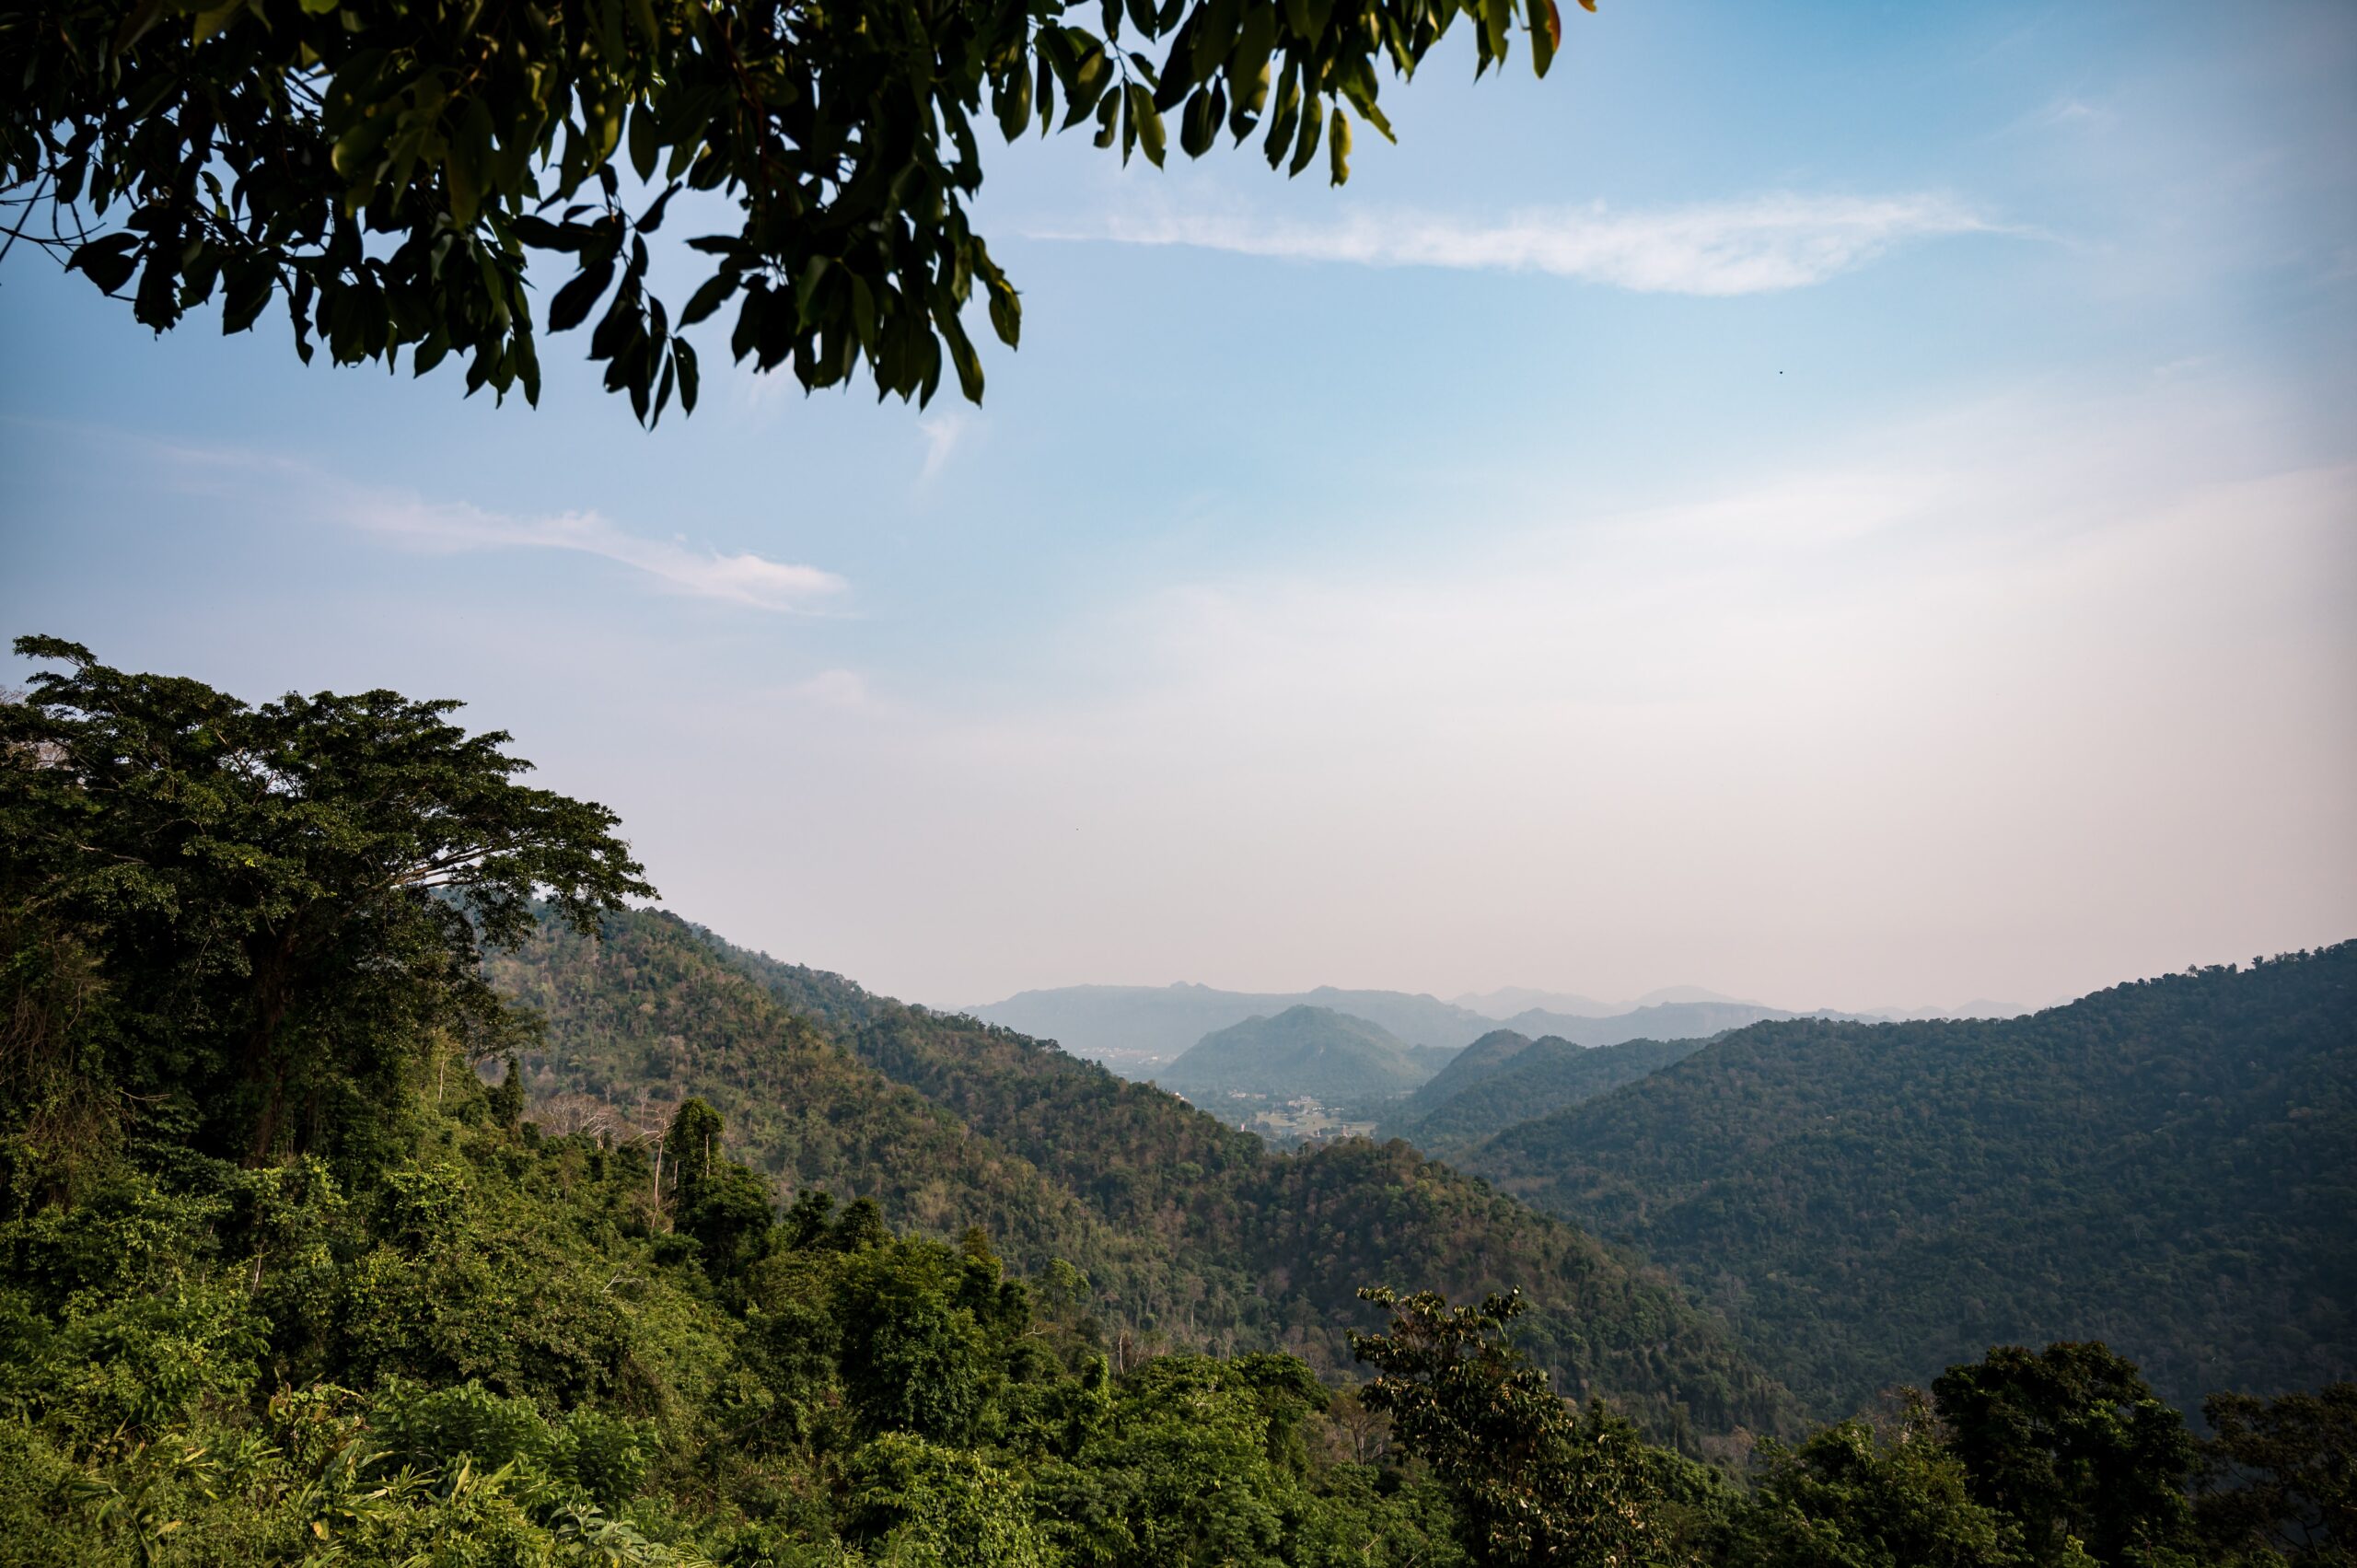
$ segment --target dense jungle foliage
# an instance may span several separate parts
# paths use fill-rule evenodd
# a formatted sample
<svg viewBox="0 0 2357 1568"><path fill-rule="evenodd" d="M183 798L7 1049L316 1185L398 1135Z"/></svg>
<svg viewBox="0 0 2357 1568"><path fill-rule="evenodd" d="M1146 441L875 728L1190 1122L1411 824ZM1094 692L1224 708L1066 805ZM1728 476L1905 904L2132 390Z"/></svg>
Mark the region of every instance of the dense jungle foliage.
<svg viewBox="0 0 2357 1568"><path fill-rule="evenodd" d="M1618 1091L1514 1127L1461 1158L1516 1193L1676 1269L1736 1323L1759 1359L1829 1416L1992 1343L2098 1337L2135 1358L2166 1396L2189 1411L2207 1391L2308 1388L2357 1373L2357 943L2327 950L2130 983L2025 1018L1871 1026L1798 1019L1750 1027Z"/></svg>
<svg viewBox="0 0 2357 1568"><path fill-rule="evenodd" d="M1505 1128L1595 1098L1691 1055L1708 1042L1702 1040L1636 1040L1607 1046L1585 1047L1554 1036L1536 1040L1445 1096L1420 1097L1417 1109L1404 1105L1376 1129L1379 1135L1404 1137L1435 1157L1447 1159Z"/></svg>
<svg viewBox="0 0 2357 1568"><path fill-rule="evenodd" d="M1097 1089L1035 1044L776 966L778 992L807 991L797 1017L679 922L617 913L645 885L603 810L519 784L501 736L467 737L435 705L380 692L247 706L194 683L111 671L67 644L19 645L66 666L0 714L0 930L6 984L0 1105L0 1564L723 1565L726 1568L1329 1568L1647 1564L2169 1568L2350 1564L2357 1537L2357 1389L2212 1402L2209 1444L2102 1345L1996 1350L1893 1404L1722 1471L1654 1445L1603 1400L1569 1401L1521 1350L1523 1300L1365 1292L1373 1330L1347 1340L1373 1380L1340 1389L1292 1354L1124 1352L1085 1272L1062 1256L1012 1272L979 1224L947 1239L895 1228L886 1210L978 1178L1012 1219L1042 1182L1092 1168L1039 1118L1040 1162L1009 1149L1041 1107L1103 1095L1109 1122L1136 1085ZM660 956L690 981L679 1017L626 982L594 991L610 1017L767 1030L726 1035L729 1057L853 1126L805 1124L789 1097L766 1144L690 1096L648 1126L557 1124L590 1101L527 1094L534 1020L483 984L483 951L520 944L646 978ZM1400 1145L1293 1161L1137 1100L1138 1125L1235 1151L1229 1219L1248 1260L1368 1220L1366 1193L1442 1179ZM832 1193L805 1174L831 1160L875 1190ZM1155 1181L1138 1182L1136 1215L1167 1213ZM885 1163L947 1160L885 1187ZM578 977L528 964L563 1000ZM854 1088L888 1108L861 1123ZM846 1052L813 1019L865 1042Z"/></svg>
<svg viewBox="0 0 2357 1568"><path fill-rule="evenodd" d="M1289 1350L1327 1376L1353 1366L1348 1332L1378 1322L1354 1295L1361 1284L1401 1280L1469 1297L1520 1287L1531 1305L1519 1338L1570 1392L1608 1396L1656 1436L1701 1454L1737 1453L1750 1433L1794 1430L1794 1402L1734 1351L1722 1325L1685 1304L1671 1282L1626 1262L1585 1237L1398 1144L1344 1143L1285 1156L1167 1094L1004 1029L875 997L845 981L747 954L667 914L617 912L593 942L555 923L492 965L497 986L546 1018L546 1038L523 1054L535 1105L549 1125L660 1126L670 1106L692 1095L721 1110L741 1156L781 1185L874 1198L891 1224L949 1237L978 1223L1017 1267L1037 1271L1060 1257L1089 1274L1117 1360L1155 1350Z"/></svg>

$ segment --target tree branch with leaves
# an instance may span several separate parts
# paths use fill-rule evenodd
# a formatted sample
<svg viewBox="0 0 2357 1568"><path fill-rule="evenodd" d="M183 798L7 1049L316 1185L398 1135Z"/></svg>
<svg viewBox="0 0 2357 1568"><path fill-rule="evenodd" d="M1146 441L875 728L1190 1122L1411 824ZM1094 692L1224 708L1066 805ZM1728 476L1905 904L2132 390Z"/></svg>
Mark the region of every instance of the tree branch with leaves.
<svg viewBox="0 0 2357 1568"><path fill-rule="evenodd" d="M244 331L278 301L306 363L322 344L336 364L466 361L465 388L537 398L541 379L528 271L537 253L571 271L537 316L552 331L590 323L589 356L644 423L697 402L701 368L680 330L733 308L729 353L763 372L789 367L807 390L846 384L864 367L879 394L930 401L949 368L966 398L980 401L985 377L964 316L977 296L998 339L1016 344L1021 301L966 212L983 178L978 120L1007 139L1093 125L1096 145L1164 163L1171 114L1189 157L1259 134L1268 162L1298 176L1324 151L1332 182L1347 179L1354 117L1392 134L1376 98L1382 74L1405 80L1460 18L1474 30L1479 71L1503 64L1520 31L1542 76L1562 41L1555 0L1103 0L1089 28L1063 0L0 0L0 53L11 88L0 114L0 244L26 240L83 273L160 333L218 296L225 331ZM682 192L714 194L736 208L736 229L691 238L713 270L677 312L649 291L650 238ZM649 195L632 212L624 176Z"/></svg>

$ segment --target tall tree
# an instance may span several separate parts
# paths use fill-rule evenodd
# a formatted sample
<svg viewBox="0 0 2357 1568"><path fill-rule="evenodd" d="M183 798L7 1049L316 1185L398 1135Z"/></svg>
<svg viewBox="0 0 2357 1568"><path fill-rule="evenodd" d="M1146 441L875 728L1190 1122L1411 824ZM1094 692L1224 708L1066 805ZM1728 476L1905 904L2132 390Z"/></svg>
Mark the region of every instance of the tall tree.
<svg viewBox="0 0 2357 1568"><path fill-rule="evenodd" d="M1793 1448L1764 1439L1754 1455L1758 1479L1721 1556L1729 1568L2021 1568L2017 1527L1968 1497L1964 1469L1941 1442L1931 1410L1919 1390L1909 1389L1895 1430L1882 1434L1866 1419L1853 1418L1821 1430Z"/></svg>
<svg viewBox="0 0 2357 1568"><path fill-rule="evenodd" d="M2032 1560L2040 1564L2073 1562L2080 1550L2100 1563L2123 1565L2154 1562L2188 1543L2190 1517L2185 1489L2197 1453L2180 1413L2154 1395L2133 1365L2099 1343L2065 1342L2034 1352L2019 1346L1997 1346L1980 1362L1953 1366L1933 1382L1933 1397L1976 1502L2019 1521Z"/></svg>
<svg viewBox="0 0 2357 1568"><path fill-rule="evenodd" d="M2194 1506L2202 1537L2212 1547L2250 1553L2275 1552L2300 1563L2344 1568L2357 1562L2357 1383L2340 1380L2315 1393L2296 1392L2268 1400L2244 1394L2215 1394L2204 1401L2203 1413L2214 1435L2203 1445L2202 1486Z"/></svg>
<svg viewBox="0 0 2357 1568"><path fill-rule="evenodd" d="M470 735L447 718L458 703L412 701L392 692L294 694L255 707L193 679L128 672L99 664L86 647L49 637L23 637L17 653L65 666L36 674L25 701L0 705L0 829L14 983L29 972L24 958L64 943L82 951L103 981L73 1029L55 1032L58 1051L70 1037L76 1060L12 1061L14 1072L93 1075L146 1115L192 1126L201 1145L253 1161L363 1134L424 1058L434 1029L468 1033L486 1051L517 1026L481 976L482 945L513 944L534 928L536 899L584 931L629 896L652 896L607 809L517 782L531 765L506 753L505 732Z"/></svg>
<svg viewBox="0 0 2357 1568"><path fill-rule="evenodd" d="M1523 1308L1519 1295L1491 1295L1476 1307L1454 1307L1432 1291L1402 1296L1387 1288L1362 1290L1361 1297L1395 1314L1387 1332L1352 1336L1354 1353L1377 1374L1362 1397L1367 1408L1389 1415L1397 1442L1428 1461L1457 1502L1466 1547L1483 1568L1553 1568L1573 1564L1622 1568L1659 1562L1666 1548L1655 1512L1661 1499L1642 1439L1599 1402L1577 1415L1553 1392L1544 1373L1523 1361L1503 1340L1508 1326Z"/></svg>
<svg viewBox="0 0 2357 1568"><path fill-rule="evenodd" d="M1300 174L1324 148L1333 181L1346 178L1353 115L1389 135L1377 99L1379 64L1404 79L1461 15L1475 30L1480 67L1502 63L1518 29L1543 75L1562 34L1555 0L1107 0L1084 28L1063 0L863 0L718 6L704 0L462 4L453 0L0 0L0 56L9 66L0 139L11 235L47 248L162 331L218 293L226 331L243 331L282 298L307 362L317 335L337 363L467 356L466 389L539 390L527 257L556 252L575 273L545 306L551 331L582 324L606 302L588 349L644 421L697 399L697 359L675 331L736 303L731 354L765 370L787 365L808 389L848 381L864 360L879 392L930 399L948 361L966 397L980 399L983 374L962 317L978 288L998 337L1017 341L1018 296L966 215L982 179L978 118L1006 136L1093 124L1096 145L1163 163L1171 113L1189 156L1260 132L1270 161ZM648 239L680 192L712 193L736 207L736 229L691 240L714 270L678 311L647 292ZM624 172L645 192L635 215L624 205Z"/></svg>

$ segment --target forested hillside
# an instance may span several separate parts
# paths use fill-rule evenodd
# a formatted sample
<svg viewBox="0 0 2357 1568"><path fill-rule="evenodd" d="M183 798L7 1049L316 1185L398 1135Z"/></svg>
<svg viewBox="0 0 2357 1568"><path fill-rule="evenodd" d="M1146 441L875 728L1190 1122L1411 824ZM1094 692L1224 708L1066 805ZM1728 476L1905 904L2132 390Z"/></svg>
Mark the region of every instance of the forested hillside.
<svg viewBox="0 0 2357 1568"><path fill-rule="evenodd" d="M1395 1135L1397 1128L1412 1123L1469 1086L1502 1070L1508 1062L1532 1043L1529 1037L1504 1028L1483 1033L1388 1112L1383 1135Z"/></svg>
<svg viewBox="0 0 2357 1568"><path fill-rule="evenodd" d="M946 1237L980 1222L1013 1262L1035 1271L1062 1257L1091 1276L1109 1320L1146 1345L1291 1350L1329 1374L1350 1366L1346 1332L1377 1320L1354 1296L1362 1284L1410 1278L1466 1295L1520 1287L1531 1305L1521 1336L1568 1390L1607 1394L1663 1436L1713 1450L1731 1433L1782 1430L1792 1419L1789 1395L1750 1369L1716 1321L1687 1306L1667 1281L1632 1268L1588 1238L1403 1147L1347 1144L1283 1157L1168 1095L1004 1029L874 997L842 980L750 956L665 914L610 915L599 944L550 927L493 970L501 990L548 1018L546 1043L524 1058L543 1116L616 1114L701 1096L730 1121L732 1152L794 1191L811 1186L877 1199L888 1222Z"/></svg>
<svg viewBox="0 0 2357 1568"><path fill-rule="evenodd" d="M958 1118L851 1055L813 1024L784 1011L671 920L615 912L600 939L546 922L521 951L493 955L487 970L499 991L545 1021L544 1046L522 1055L535 1120L552 1132L584 1131L628 1139L660 1135L680 1100L697 1095L724 1117L733 1150L757 1152L752 1163L785 1197L811 1188L876 1202L891 1223L952 1237L980 1225L1004 1255L1032 1270L1059 1256L1088 1272L1118 1301L1155 1297L1168 1287L1168 1257L1140 1236L1123 1234L1024 1158L978 1135Z"/></svg>
<svg viewBox="0 0 2357 1568"><path fill-rule="evenodd" d="M1250 1018L1209 1034L1154 1077L1157 1083L1202 1105L1226 1095L1285 1098L1306 1096L1329 1103L1371 1100L1405 1094L1432 1075L1402 1041L1376 1025L1327 1008L1300 1005L1271 1016Z"/></svg>
<svg viewBox="0 0 2357 1568"><path fill-rule="evenodd" d="M1590 1048L1550 1036L1537 1040L1414 1118L1400 1115L1378 1129L1379 1135L1404 1137L1434 1157L1450 1158L1504 1129L1598 1096L1694 1054L1709 1042L1702 1040L1638 1040Z"/></svg>
<svg viewBox="0 0 2357 1568"><path fill-rule="evenodd" d="M2181 1405L2220 1388L2275 1392L2347 1376L2357 1365L2357 943L2323 951L2124 985L2021 1019L1867 1026L1804 1020L1756 1025L1610 1094L1511 1128L1465 1157L1510 1190L1671 1266L1736 1321L1759 1356L1831 1412L1991 1343L2097 1337L2132 1356Z"/></svg>
<svg viewBox="0 0 2357 1568"><path fill-rule="evenodd" d="M502 744L387 691L248 705L194 682L110 670L74 645L30 640L18 650L64 665L0 719L0 1568L225 1568L296 1563L412 1568L1775 1568L1837 1562L1885 1568L2338 1568L2357 1534L2346 1478L2357 1434L2357 1388L2210 1407L2221 1438L2206 1448L2102 1345L1999 1350L1954 1366L1880 1423L1843 1422L1792 1447L1712 1446L1743 1479L1650 1445L1605 1402L1567 1403L1561 1385L1627 1388L1659 1430L1782 1406L1700 1318L1591 1243L1392 1142L1281 1159L1174 1100L1003 1030L921 1012L731 948L670 917L621 912L650 890L603 808L522 784ZM1236 1344L1275 1339L1376 1375L1341 1391L1292 1354L1186 1354L1133 1312L1208 1327L1227 1310ZM1438 1276L1524 1286L1468 1303L1358 1283ZM1010 1269L984 1222L1039 1266Z"/></svg>

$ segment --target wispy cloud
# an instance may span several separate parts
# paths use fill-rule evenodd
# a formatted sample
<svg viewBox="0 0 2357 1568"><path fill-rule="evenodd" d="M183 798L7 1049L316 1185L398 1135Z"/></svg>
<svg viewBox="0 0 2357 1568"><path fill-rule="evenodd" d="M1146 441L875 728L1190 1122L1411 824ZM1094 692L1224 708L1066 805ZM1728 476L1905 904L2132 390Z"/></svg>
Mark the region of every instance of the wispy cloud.
<svg viewBox="0 0 2357 1568"><path fill-rule="evenodd" d="M971 421L963 411L954 409L917 420L917 426L925 442L925 452L919 477L920 484L928 483L936 477L969 430Z"/></svg>
<svg viewBox="0 0 2357 1568"><path fill-rule="evenodd" d="M813 566L775 561L751 552L726 552L632 534L595 512L573 512L540 517L517 518L462 504L437 504L377 496L354 501L350 516L358 525L435 549L470 550L517 548L570 551L603 558L643 572L678 592L774 611L807 610L844 591L849 586L840 575Z"/></svg>
<svg viewBox="0 0 2357 1568"><path fill-rule="evenodd" d="M864 677L854 670L830 668L794 683L784 689L784 695L796 701L835 709L857 709L868 706L871 700L869 688Z"/></svg>
<svg viewBox="0 0 2357 1568"><path fill-rule="evenodd" d="M517 549L560 550L598 557L642 572L674 592L772 611L815 612L850 589L848 580L823 568L775 560L756 553L694 547L681 538L664 540L634 534L593 510L519 517L464 503L429 501L412 494L360 486L310 462L262 449L149 440L106 427L80 427L2 418L0 423L102 437L116 450L135 450L168 466L176 489L230 496L240 494L253 475L269 475L281 504L287 494L301 494L316 514L428 551L459 552Z"/></svg>
<svg viewBox="0 0 2357 1568"><path fill-rule="evenodd" d="M1797 288L1824 282L1908 241L2003 228L1954 198L1929 193L1874 198L1779 193L1741 201L1622 214L1601 205L1526 213L1494 223L1400 212L1361 214L1331 225L1305 224L1228 212L1161 210L1118 214L1096 228L1035 232L1032 238L1203 248L1280 259L1392 266L1537 272L1643 292L1735 296Z"/></svg>

